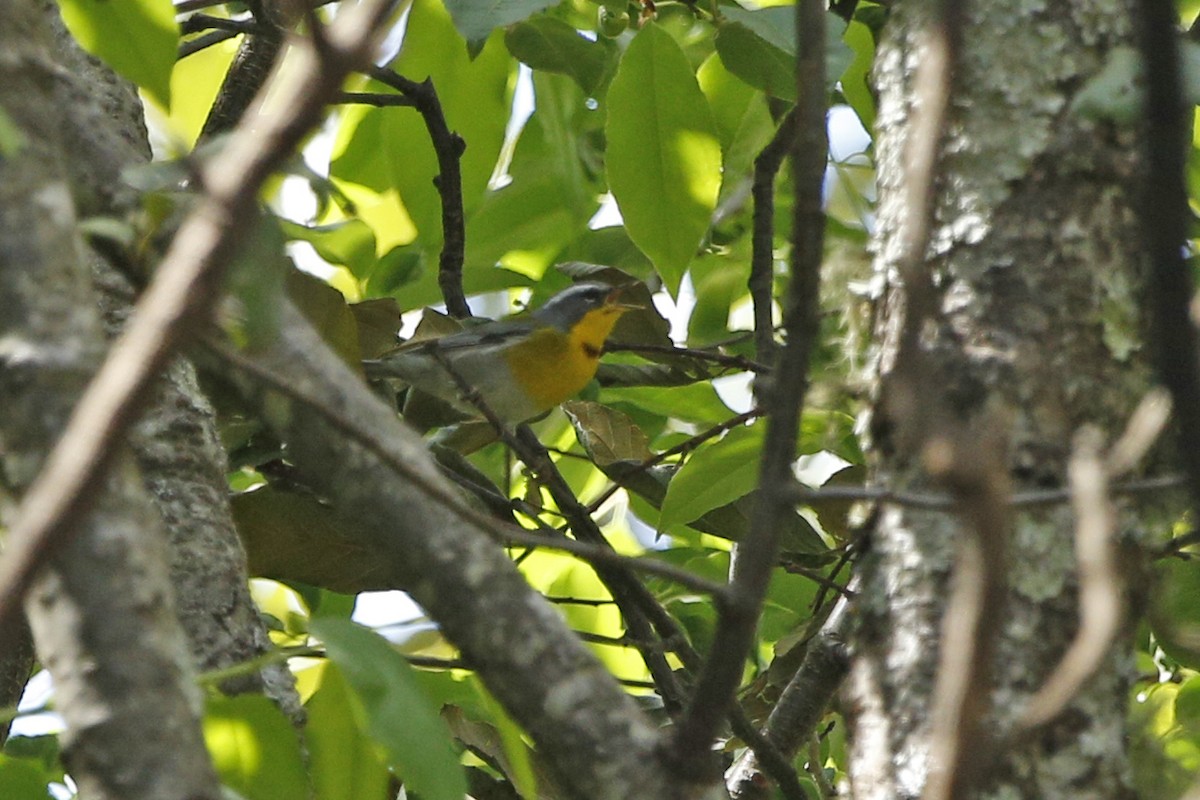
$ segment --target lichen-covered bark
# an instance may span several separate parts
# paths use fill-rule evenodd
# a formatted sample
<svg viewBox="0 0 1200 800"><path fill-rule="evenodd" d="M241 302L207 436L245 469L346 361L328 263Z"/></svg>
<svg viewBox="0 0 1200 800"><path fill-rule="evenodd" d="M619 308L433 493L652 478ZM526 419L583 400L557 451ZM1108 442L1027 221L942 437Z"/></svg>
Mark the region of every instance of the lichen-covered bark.
<svg viewBox="0 0 1200 800"><path fill-rule="evenodd" d="M98 800L146 798L213 799L220 794L198 725L199 700L184 639L174 615L161 520L143 489L133 458L121 451L91 513L70 540L48 555L28 594L25 607L40 660L55 678L58 706L69 726L62 738L64 761L84 796ZM65 71L49 56L56 51L43 3L0 0L0 104L13 132L0 159L0 406L0 479L5 490L4 514L12 514L12 501L29 486L98 361L103 347L103 333L84 253L77 235L73 185L66 169L68 137L63 104L50 101Z"/></svg>
<svg viewBox="0 0 1200 800"><path fill-rule="evenodd" d="M1073 106L1074 97L1132 37L1129 5L1119 0L997 0L970 4L936 180L938 198L928 257L942 318L923 332L922 347L937 378L922 390L940 392L950 414L967 423L985 416L1008 423L1007 458L1014 489L1064 486L1072 435L1083 424L1095 424L1113 438L1151 381L1142 341L1137 297L1144 276L1132 206L1138 166L1135 132L1112 121L1086 116ZM857 799L919 797L927 778L931 704L945 599L962 525L953 514L887 506L881 512L863 568L847 713L854 733L850 776ZM928 3L898 3L877 59L879 214L877 269L888 278L878 330L878 398L872 423L875 477L880 483L902 489L930 485L917 456L897 435L910 398L895 397L893 379L906 298L896 273L902 208L914 67L924 56L919 44ZM991 727L1002 734L1057 661L1076 629L1073 523L1067 507L1014 515L1005 618L983 621L999 630ZM1061 719L1004 754L980 796L1011 798L1123 797L1129 795L1123 737L1130 667L1126 646L1121 644Z"/></svg>
<svg viewBox="0 0 1200 800"><path fill-rule="evenodd" d="M270 649L271 644L248 591L245 556L232 521L224 472L227 461L217 434L215 414L197 385L193 366L181 358L168 369L128 443L156 507L165 524L175 606L198 670L218 669L246 661ZM66 115L59 129L68 157L60 160L81 216L124 216L137 202L135 191L123 180L122 171L149 161L150 153L140 102L132 85L80 49L61 24L55 2L37 0L52 43L46 54L56 68L45 89L45 102ZM81 256L90 266L107 338L116 337L135 300L133 286L106 260L86 246ZM285 665L267 665L261 672L224 684L225 691L264 691L297 723L303 715L292 677Z"/></svg>

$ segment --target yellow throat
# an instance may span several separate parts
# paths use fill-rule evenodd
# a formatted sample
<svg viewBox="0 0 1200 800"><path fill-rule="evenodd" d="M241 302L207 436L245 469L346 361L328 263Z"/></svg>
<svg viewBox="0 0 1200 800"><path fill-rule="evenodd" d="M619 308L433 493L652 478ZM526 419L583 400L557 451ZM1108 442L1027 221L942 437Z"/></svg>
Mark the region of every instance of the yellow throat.
<svg viewBox="0 0 1200 800"><path fill-rule="evenodd" d="M576 394L594 377L605 341L620 317L629 307L615 305L607 305L589 312L567 333L551 327L538 330L524 341L510 349L506 355L515 378L541 410L548 410Z"/></svg>

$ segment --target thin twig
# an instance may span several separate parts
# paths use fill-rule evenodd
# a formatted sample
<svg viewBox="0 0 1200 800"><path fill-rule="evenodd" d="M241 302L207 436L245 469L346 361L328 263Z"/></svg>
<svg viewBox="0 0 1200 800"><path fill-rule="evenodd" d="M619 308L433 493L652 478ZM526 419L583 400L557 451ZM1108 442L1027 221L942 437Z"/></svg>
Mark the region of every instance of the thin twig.
<svg viewBox="0 0 1200 800"><path fill-rule="evenodd" d="M1051 721L1059 715L1101 664L1121 624L1123 603L1123 585L1115 561L1116 512L1107 493L1108 472L1103 462L1102 435L1099 430L1088 426L1078 433L1068 472L1074 496L1076 558L1078 565L1080 625L1075 637L1060 661L1045 682L1031 698L1017 722L1015 735L1020 736Z"/></svg>
<svg viewBox="0 0 1200 800"><path fill-rule="evenodd" d="M219 30L231 32L235 34L253 34L262 32L263 27L252 18L240 18L234 19L197 14L187 18L180 23L180 34L187 35L210 30Z"/></svg>
<svg viewBox="0 0 1200 800"><path fill-rule="evenodd" d="M336 102L340 104L361 104L379 107L415 107L415 101L409 96L390 93L358 92L341 92L338 97Z"/></svg>
<svg viewBox="0 0 1200 800"><path fill-rule="evenodd" d="M177 15L201 10L223 4L227 0L181 0L174 4L174 10Z"/></svg>
<svg viewBox="0 0 1200 800"><path fill-rule="evenodd" d="M757 359L762 364L774 364L775 350L773 308L775 261L774 225L775 213L775 179L796 138L796 112L794 107L782 118L772 139L755 158L752 191L754 201L751 263L748 282L754 313L754 330Z"/></svg>
<svg viewBox="0 0 1200 800"><path fill-rule="evenodd" d="M631 352L639 354L646 354L685 357L709 361L720 366L760 374L768 374L772 369L764 363L743 356L726 354L710 349L693 348L670 345L642 344L610 341L604 347L604 352Z"/></svg>
<svg viewBox="0 0 1200 800"><path fill-rule="evenodd" d="M181 43L177 55L177 60L181 60L187 57L210 47L237 36L239 32L228 30L217 30Z"/></svg>
<svg viewBox="0 0 1200 800"><path fill-rule="evenodd" d="M575 496L532 431L525 424L515 431L491 409L475 387L465 380L442 353L433 348L431 354L455 383L464 398L480 411L501 437L548 490L579 540L601 547L611 547L588 511ZM675 620L664 612L645 586L628 574L597 565L597 573L614 598L635 641L650 641L656 631L664 641L686 641ZM683 690L662 652L639 647L639 651L669 708L682 702ZM722 605L723 594L714 597L718 606ZM648 610L661 612L654 618L649 617Z"/></svg>
<svg viewBox="0 0 1200 800"><path fill-rule="evenodd" d="M953 510L956 501L953 495L945 492L923 492L899 490L874 486L827 486L814 489L797 483L790 489L793 502L808 505L818 505L823 502L836 501L864 501L924 510ZM1109 488L1114 495L1132 495L1172 490L1185 486L1188 479L1185 475L1172 474L1163 476L1134 479L1113 483ZM1071 502L1072 496L1070 488L1015 491L1006 501L1013 509L1026 509L1056 505Z"/></svg>
<svg viewBox="0 0 1200 800"><path fill-rule="evenodd" d="M119 441L138 415L156 379L187 334L207 319L218 296L225 265L231 262L254 219L260 185L288 158L306 134L319 123L326 102L339 90L344 75L371 58L382 22L395 0L369 0L338 16L330 35L336 46L330 58L318 59L310 48L300 48L294 65L271 94L272 110L255 120L255 128L240 129L225 149L202 168L204 193L179 230L125 329L76 407L62 435L27 494L8 534L6 548L0 559L0 627L15 611L37 569L54 546L70 536L105 482L103 476Z"/></svg>
<svg viewBox="0 0 1200 800"><path fill-rule="evenodd" d="M1078 433L1068 472L1076 521L1075 537L1078 567L1080 624L1072 643L1043 685L1029 701L1025 711L1018 720L1013 737L1021 736L1057 717L1100 666L1122 624L1125 587L1116 560L1117 514L1111 500L1110 479L1135 467L1158 439L1168 420L1170 401L1163 391L1155 389L1147 394L1132 415L1122 435L1105 456L1101 452L1102 434L1094 428L1085 428Z"/></svg>
<svg viewBox="0 0 1200 800"><path fill-rule="evenodd" d="M434 180L442 202L443 247L439 259L438 283L448 312L452 317L460 319L470 317L471 313L463 288L463 264L465 256L465 224L461 169L460 161L467 145L459 134L450 130L431 78L419 83L403 77L389 69L377 67L367 71L371 77L399 91L414 101L414 106L421 114L428 130L438 163L439 173Z"/></svg>
<svg viewBox="0 0 1200 800"><path fill-rule="evenodd" d="M781 532L780 517L792 511L788 495L801 409L808 386L809 363L819 335L819 292L825 218L822 206L822 186L827 159L825 69L825 4L817 0L800 0L795 11L798 52L796 71L798 92L792 158L795 192L793 215L791 278L784 316L787 342L762 404L768 413L760 474L759 495L731 577L732 600L721 610L714 638L685 717L677 725L669 756L673 768L682 775L699 776L712 768L711 746L732 702L743 671L772 569L775 565Z"/></svg>
<svg viewBox="0 0 1200 800"><path fill-rule="evenodd" d="M829 800L837 796L837 791L828 778L823 767L820 756L821 742L815 731L809 738L807 757L807 770L816 784L822 800Z"/></svg>
<svg viewBox="0 0 1200 800"><path fill-rule="evenodd" d="M773 746L786 755L794 753L802 742L814 731L834 693L849 670L849 659L844 640L851 620L848 598L841 598L807 644L803 662L786 686L771 712L764 728L764 735ZM766 768L756 751L742 756L725 774L726 785L733 800L757 800L769 796L759 774Z"/></svg>
<svg viewBox="0 0 1200 800"><path fill-rule="evenodd" d="M1011 510L1007 500L1010 493L1004 430L998 426L976 432L954 424L950 433L935 437L926 447L927 471L938 481L949 486L958 499L958 510L968 530L958 543L958 555L939 640L940 655L932 702L929 773L921 800L950 800L967 796L991 762L995 751L994 741L984 724L989 705L993 656L998 634L995 621L1003 619L1007 550L1011 526Z"/></svg>
<svg viewBox="0 0 1200 800"><path fill-rule="evenodd" d="M239 32L249 34L242 38L220 88L208 112L197 141L203 143L232 130L241 120L269 77L283 50L285 30L291 28L297 19L296 10L290 2L276 3L271 0L251 0L247 5L252 16L252 24ZM318 60L328 55L320 49L324 28L310 8L308 13L314 18L309 24L309 43ZM271 13L268 12L268 3L272 3Z"/></svg>
<svg viewBox="0 0 1200 800"><path fill-rule="evenodd" d="M622 479L639 473L657 466L673 456L688 452L709 440L760 416L763 412L757 407L736 415L693 436L665 450L648 457L621 475ZM588 505L588 513L595 513L621 486L620 482L616 482Z"/></svg>

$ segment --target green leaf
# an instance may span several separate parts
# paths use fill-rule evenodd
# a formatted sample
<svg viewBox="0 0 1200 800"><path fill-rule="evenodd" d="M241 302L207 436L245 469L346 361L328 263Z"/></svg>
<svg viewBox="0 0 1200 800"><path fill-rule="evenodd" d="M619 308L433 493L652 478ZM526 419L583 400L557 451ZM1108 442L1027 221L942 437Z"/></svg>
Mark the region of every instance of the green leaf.
<svg viewBox="0 0 1200 800"><path fill-rule="evenodd" d="M792 101L796 100L795 61L797 52L793 6L775 6L752 11L733 6L722 8L723 22L720 26L715 41L717 52L728 70L752 86L782 99ZM830 11L826 19L826 90L832 89L854 59L854 54L841 39L847 24Z"/></svg>
<svg viewBox="0 0 1200 800"><path fill-rule="evenodd" d="M870 29L861 22L853 21L848 26L843 38L854 54L853 60L841 75L840 84L843 97L856 113L867 131L874 131L875 109L874 97L868 84L869 72L873 65L875 53L875 41Z"/></svg>
<svg viewBox="0 0 1200 800"><path fill-rule="evenodd" d="M594 94L604 78L610 63L610 49L599 42L587 39L574 28L561 20L548 16L539 16L519 23L507 30L505 37L506 46L512 55L533 69L568 75L588 94Z"/></svg>
<svg viewBox="0 0 1200 800"><path fill-rule="evenodd" d="M446 728L404 658L377 634L346 620L325 618L312 621L313 633L325 643L329 656L338 666L361 702L365 713L367 730L373 739L384 747L390 764L397 769L406 785L427 800L462 800L467 790L466 780Z"/></svg>
<svg viewBox="0 0 1200 800"><path fill-rule="evenodd" d="M85 50L103 60L117 72L137 84L165 109L170 107L170 76L175 63L180 34L174 18L174 10L171 0L58 0L66 27Z"/></svg>
<svg viewBox="0 0 1200 800"><path fill-rule="evenodd" d="M308 242L320 257L331 264L345 266L360 280L366 279L378 262L376 255L376 241L373 230L364 221L353 219L328 225L309 227L281 219L284 233L288 238Z"/></svg>
<svg viewBox="0 0 1200 800"><path fill-rule="evenodd" d="M609 184L623 216L630 238L651 260L672 294L676 293L681 280L708 229L720 182L721 152L711 112L684 53L672 37L653 22L637 33L624 55L608 92L607 149L606 161Z"/></svg>
<svg viewBox="0 0 1200 800"><path fill-rule="evenodd" d="M477 44L488 38L493 29L508 26L526 19L536 13L557 4L558 0L446 0L446 6L458 31L468 43Z"/></svg>
<svg viewBox="0 0 1200 800"><path fill-rule="evenodd" d="M718 55L727 69L751 86L778 98L792 102L796 99L795 59L793 55L759 36L748 27L740 24L724 24L718 31L715 42ZM791 13L790 9L780 8L779 10Z"/></svg>
<svg viewBox="0 0 1200 800"><path fill-rule="evenodd" d="M710 383L697 383L692 385L660 387L655 386L615 387L601 389L598 401L627 409L631 406L654 415L670 417L686 421L712 425L720 424L731 416L731 412L719 398Z"/></svg>
<svg viewBox="0 0 1200 800"><path fill-rule="evenodd" d="M34 761L13 758L0 753L0 796L8 800L47 800L50 796L47 777Z"/></svg>
<svg viewBox="0 0 1200 800"><path fill-rule="evenodd" d="M461 160L464 211L469 216L483 199L503 142L509 107L508 81L514 62L495 40L472 61L462 47L446 9L436 0L415 0L408 17L407 30L401 50L391 67L401 75L429 77L437 93L450 131L458 133L466 144ZM332 177L383 192L394 190L416 230L421 247L435 258L442 245L442 203L434 182L440 171L427 128L420 115L412 108L386 108L363 111L354 108L343 114L333 152ZM376 227L375 236L383 249L408 242L389 242L389 232ZM421 279L436 291L436 274L429 270Z"/></svg>
<svg viewBox="0 0 1200 800"><path fill-rule="evenodd" d="M247 234L226 275L226 290L240 302L240 318L236 320L237 329L251 347L260 347L272 341L278 333L281 302L289 275L293 270L290 262L284 255L284 236L275 218L261 212L254 225Z"/></svg>
<svg viewBox="0 0 1200 800"><path fill-rule="evenodd" d="M267 698L255 695L240 695L235 697L216 696L208 701L203 722L204 738L214 765L223 782L248 800L275 800L288 797L305 797L308 792L308 782L297 733L281 711Z"/></svg>
<svg viewBox="0 0 1200 800"><path fill-rule="evenodd" d="M1200 595L1200 561L1167 560L1156 565L1157 580L1152 596L1150 619L1156 639L1164 651L1182 665L1194 669L1200 668L1200 604L1196 600Z"/></svg>
<svg viewBox="0 0 1200 800"><path fill-rule="evenodd" d="M660 512L659 531L669 532L673 527L690 522L711 510L731 502L753 490L758 482L763 435L763 425L755 424L733 429L717 442L701 446L684 464L669 484Z"/></svg>
<svg viewBox="0 0 1200 800"><path fill-rule="evenodd" d="M307 722L305 729L315 800L359 800L363 798L381 798L385 796L389 778L388 769L379 757L376 745L364 733L356 717L357 701L337 666L328 662L323 668L320 686L306 704Z"/></svg>
<svg viewBox="0 0 1200 800"><path fill-rule="evenodd" d="M745 82L735 77L723 64L718 54L714 53L704 60L697 71L698 82L709 103L720 138L723 149L727 150L733 139L749 104L756 94Z"/></svg>

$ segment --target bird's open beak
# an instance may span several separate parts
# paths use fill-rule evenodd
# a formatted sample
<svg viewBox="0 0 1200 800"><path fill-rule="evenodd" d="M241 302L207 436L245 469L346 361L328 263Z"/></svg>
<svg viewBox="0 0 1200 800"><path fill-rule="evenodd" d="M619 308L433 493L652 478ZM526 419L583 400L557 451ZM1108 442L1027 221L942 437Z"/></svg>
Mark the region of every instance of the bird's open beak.
<svg viewBox="0 0 1200 800"><path fill-rule="evenodd" d="M610 292L605 301L605 306L619 308L627 311L643 308L642 304L623 301L622 296L626 288L632 288L632 284L627 285L618 285L613 287Z"/></svg>

